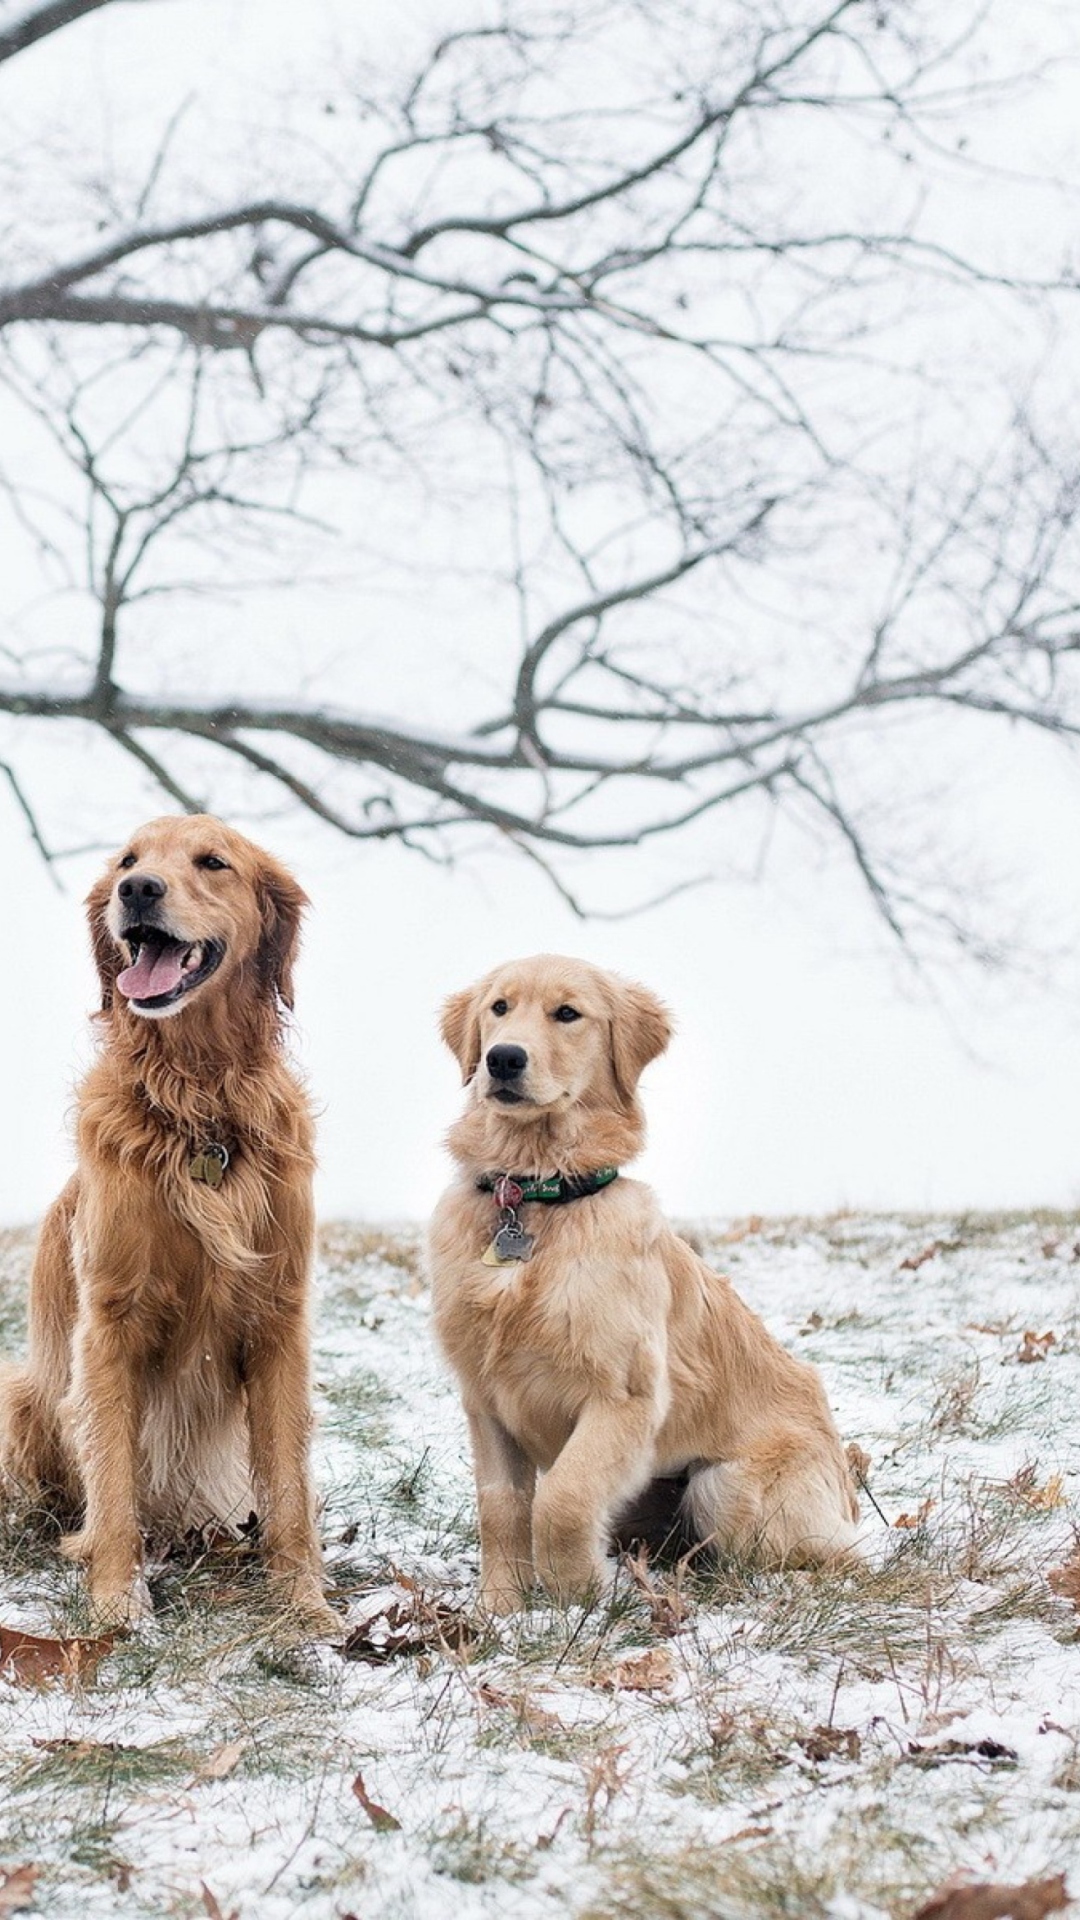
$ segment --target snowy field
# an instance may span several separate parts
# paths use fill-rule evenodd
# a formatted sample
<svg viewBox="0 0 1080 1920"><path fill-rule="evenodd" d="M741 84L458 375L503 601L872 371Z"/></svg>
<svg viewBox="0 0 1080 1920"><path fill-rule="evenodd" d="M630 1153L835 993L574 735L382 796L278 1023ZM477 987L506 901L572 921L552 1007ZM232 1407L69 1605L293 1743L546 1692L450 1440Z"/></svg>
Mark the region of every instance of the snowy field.
<svg viewBox="0 0 1080 1920"><path fill-rule="evenodd" d="M1009 1883L1067 1873L1080 1896L1080 1647L1068 1573L1080 1500L1080 1218L856 1218L698 1226L698 1240L785 1342L822 1368L842 1432L871 1455L867 1567L851 1574L759 1576L736 1567L623 1569L611 1599L590 1613L535 1609L496 1630L471 1614L477 1553L462 1417L431 1343L417 1232L331 1226L322 1233L318 1307L319 1471L328 1559L352 1633L344 1651L291 1645L265 1604L251 1553L203 1543L154 1572L155 1624L116 1647L37 1652L0 1637L4 1791L0 1820L0 1914L27 1902L58 1920L110 1915L391 1920L532 1916L909 1920L952 1873ZM42 1543L9 1522L4 1537L0 1623L47 1637L80 1632L75 1578ZM2 1342L18 1349L31 1237L0 1234Z"/></svg>

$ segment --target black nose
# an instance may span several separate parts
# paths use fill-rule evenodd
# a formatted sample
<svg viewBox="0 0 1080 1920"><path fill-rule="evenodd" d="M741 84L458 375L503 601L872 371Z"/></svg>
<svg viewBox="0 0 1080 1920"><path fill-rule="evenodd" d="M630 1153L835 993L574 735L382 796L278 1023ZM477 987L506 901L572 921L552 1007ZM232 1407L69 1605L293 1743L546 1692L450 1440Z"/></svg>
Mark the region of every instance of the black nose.
<svg viewBox="0 0 1080 1920"><path fill-rule="evenodd" d="M121 880L117 889L119 898L128 905L146 906L161 900L167 891L166 882L157 875L146 873L129 873Z"/></svg>
<svg viewBox="0 0 1080 1920"><path fill-rule="evenodd" d="M491 1047L486 1056L486 1062L489 1073L493 1079L507 1082L516 1078L522 1074L527 1064L527 1052L521 1046L509 1044L502 1044Z"/></svg>

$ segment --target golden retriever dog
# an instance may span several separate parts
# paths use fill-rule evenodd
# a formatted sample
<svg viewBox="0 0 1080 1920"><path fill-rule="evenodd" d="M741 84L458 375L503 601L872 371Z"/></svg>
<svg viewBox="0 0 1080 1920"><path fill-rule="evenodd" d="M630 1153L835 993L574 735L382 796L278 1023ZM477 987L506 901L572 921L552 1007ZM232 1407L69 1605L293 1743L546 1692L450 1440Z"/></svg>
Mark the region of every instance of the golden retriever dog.
<svg viewBox="0 0 1080 1920"><path fill-rule="evenodd" d="M650 1188L617 1172L642 1149L645 1125L636 1090L640 1074L671 1037L668 1013L650 991L580 962L548 954L502 966L445 1003L441 1028L469 1087L467 1109L448 1137L459 1174L437 1207L429 1237L437 1335L460 1383L471 1439L479 1506L482 1602L493 1612L518 1607L537 1577L559 1601L586 1598L605 1579L605 1544L619 1517L651 1483L684 1475L683 1517L697 1539L770 1567L818 1564L845 1557L855 1548L858 1509L852 1478L819 1377L783 1349L731 1288L664 1222Z"/></svg>
<svg viewBox="0 0 1080 1920"><path fill-rule="evenodd" d="M212 1522L235 1528L256 1512L270 1572L283 1600L318 1634L340 1630L324 1596L310 1468L309 1299L313 1238L313 1126L306 1096L282 1055L282 1009L293 1005L292 974L305 895L283 866L216 818L194 816L153 820L132 837L88 896L90 933L101 984L100 1051L78 1094L77 1170L45 1219L31 1276L29 1359L0 1379L0 1464L24 1495L82 1518L63 1550L86 1565L91 1612L100 1626L129 1626L151 1610L142 1568L143 1533L164 1542Z"/></svg>

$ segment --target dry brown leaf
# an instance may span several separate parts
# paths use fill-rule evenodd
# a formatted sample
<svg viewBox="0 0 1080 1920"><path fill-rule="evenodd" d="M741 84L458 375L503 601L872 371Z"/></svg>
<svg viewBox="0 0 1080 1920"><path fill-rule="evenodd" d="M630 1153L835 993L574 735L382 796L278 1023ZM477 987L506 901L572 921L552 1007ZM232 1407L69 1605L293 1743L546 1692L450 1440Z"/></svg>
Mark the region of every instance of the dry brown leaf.
<svg viewBox="0 0 1080 1920"><path fill-rule="evenodd" d="M894 1529L912 1530L924 1525L929 1514L936 1504L936 1499L929 1497L922 1501L914 1514L900 1514L893 1523Z"/></svg>
<svg viewBox="0 0 1080 1920"><path fill-rule="evenodd" d="M206 1781L219 1781L231 1774L250 1744L250 1740L245 1737L222 1744L198 1767L191 1784L196 1784Z"/></svg>
<svg viewBox="0 0 1080 1920"><path fill-rule="evenodd" d="M872 1465L872 1457L858 1443L850 1442L845 1446L845 1456L850 1470L857 1483L864 1485L868 1481Z"/></svg>
<svg viewBox="0 0 1080 1920"><path fill-rule="evenodd" d="M1018 1758L1017 1750L987 1737L977 1741L966 1741L954 1738L928 1745L912 1742L908 1744L908 1754L924 1767L934 1767L955 1759L982 1759L995 1763L1015 1763Z"/></svg>
<svg viewBox="0 0 1080 1920"><path fill-rule="evenodd" d="M226 1916L216 1897L204 1881L200 1883L203 1902L210 1920L239 1920L239 1909L234 1909Z"/></svg>
<svg viewBox="0 0 1080 1920"><path fill-rule="evenodd" d="M663 1637L672 1637L682 1630L691 1613L690 1604L676 1587L669 1586L659 1587L649 1573L647 1548L643 1544L635 1554L626 1554L624 1560L636 1588L648 1608L652 1629Z"/></svg>
<svg viewBox="0 0 1080 1920"><path fill-rule="evenodd" d="M635 1656L629 1656L602 1672L593 1683L597 1686L610 1691L667 1691L675 1680L675 1664L671 1653L667 1647L657 1647Z"/></svg>
<svg viewBox="0 0 1080 1920"><path fill-rule="evenodd" d="M472 1641L472 1626L464 1613L428 1598L409 1576L397 1574L394 1587L382 1590L369 1602L367 1614L348 1633L340 1650L343 1658L378 1664L432 1649L450 1652L466 1652Z"/></svg>
<svg viewBox="0 0 1080 1920"><path fill-rule="evenodd" d="M763 1838L772 1834L773 1830L771 1826L762 1825L744 1827L729 1835L725 1838L722 1844L732 1844L749 1839Z"/></svg>
<svg viewBox="0 0 1080 1920"><path fill-rule="evenodd" d="M42 1751L52 1753L64 1753L74 1761L99 1755L141 1750L113 1742L99 1742L86 1738L61 1737L53 1738L34 1737L31 1741L32 1746Z"/></svg>
<svg viewBox="0 0 1080 1920"><path fill-rule="evenodd" d="M819 1763L838 1758L857 1760L861 1752L861 1740L857 1730L850 1728L840 1728L830 1725L818 1725L806 1736L797 1737L796 1742L810 1760Z"/></svg>
<svg viewBox="0 0 1080 1920"><path fill-rule="evenodd" d="M14 1868L0 1869L0 1916L5 1916L26 1910L34 1903L34 1886L40 1872L39 1866L27 1863Z"/></svg>
<svg viewBox="0 0 1080 1920"><path fill-rule="evenodd" d="M19 1685L40 1686L57 1679L70 1683L78 1679L91 1681L99 1663L115 1645L115 1636L60 1638L34 1636L18 1629L0 1626L0 1676Z"/></svg>
<svg viewBox="0 0 1080 1920"><path fill-rule="evenodd" d="M1075 1609L1080 1610L1080 1543L1078 1543L1064 1564L1049 1571L1048 1580L1051 1590L1057 1595L1071 1602Z"/></svg>
<svg viewBox="0 0 1080 1920"><path fill-rule="evenodd" d="M937 1240L932 1243L917 1253L908 1256L899 1263L899 1270L916 1271L935 1256L942 1248L942 1242Z"/></svg>
<svg viewBox="0 0 1080 1920"><path fill-rule="evenodd" d="M738 1731L739 1719L734 1713L725 1711L709 1724L708 1729L710 1741L715 1751L722 1752L732 1743Z"/></svg>
<svg viewBox="0 0 1080 1920"><path fill-rule="evenodd" d="M912 1920L1045 1920L1045 1916L1062 1911L1070 1904L1063 1873L1044 1880L1034 1880L1015 1886L986 1883L974 1883L962 1876L953 1876L912 1916Z"/></svg>
<svg viewBox="0 0 1080 1920"><path fill-rule="evenodd" d="M526 1693L506 1693L486 1682L482 1682L477 1689L477 1698L485 1706L512 1710L529 1731L538 1734L551 1734L565 1731L564 1724L556 1715L541 1707Z"/></svg>
<svg viewBox="0 0 1080 1920"><path fill-rule="evenodd" d="M1062 1473L1051 1475L1042 1487L1038 1483L1035 1463L1026 1463L1007 1481L1001 1484L1001 1490L1014 1499L1036 1510L1051 1511L1065 1504Z"/></svg>
<svg viewBox="0 0 1080 1920"><path fill-rule="evenodd" d="M352 1791L377 1831L389 1831L400 1830L401 1823L392 1813L372 1799L367 1791L362 1774L358 1772L352 1783Z"/></svg>
<svg viewBox="0 0 1080 1920"><path fill-rule="evenodd" d="M631 1776L632 1764L625 1759L629 1749L626 1744L614 1744L602 1749L588 1762L583 1764L585 1776L586 1799L584 1822L586 1836L591 1846L602 1799L604 1809L608 1808Z"/></svg>
<svg viewBox="0 0 1080 1920"><path fill-rule="evenodd" d="M1014 1357L1018 1364L1030 1364L1046 1360L1051 1347L1057 1343L1057 1335L1050 1330L1040 1334L1029 1328L1023 1333L1021 1344Z"/></svg>

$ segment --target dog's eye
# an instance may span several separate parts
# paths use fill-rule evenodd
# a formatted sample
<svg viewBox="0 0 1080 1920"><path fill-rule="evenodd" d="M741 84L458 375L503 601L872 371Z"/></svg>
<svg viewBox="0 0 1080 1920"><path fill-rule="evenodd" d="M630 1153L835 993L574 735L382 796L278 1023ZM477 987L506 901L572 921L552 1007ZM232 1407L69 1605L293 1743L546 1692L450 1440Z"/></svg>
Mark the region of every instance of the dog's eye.
<svg viewBox="0 0 1080 1920"><path fill-rule="evenodd" d="M128 852L122 857L118 864L120 869L124 870L133 867L136 863L136 855L132 852Z"/></svg>
<svg viewBox="0 0 1080 1920"><path fill-rule="evenodd" d="M552 1017L562 1023L568 1023L576 1021L582 1018L580 1012L568 1004L564 1003L557 1008Z"/></svg>
<svg viewBox="0 0 1080 1920"><path fill-rule="evenodd" d="M504 999L499 997L492 1005L491 1009L492 1013L498 1016L506 1015L508 1008L508 1002Z"/></svg>
<svg viewBox="0 0 1080 1920"><path fill-rule="evenodd" d="M214 854L206 854L200 856L196 856L194 862L196 866L207 870L218 871L227 869L228 863Z"/></svg>

